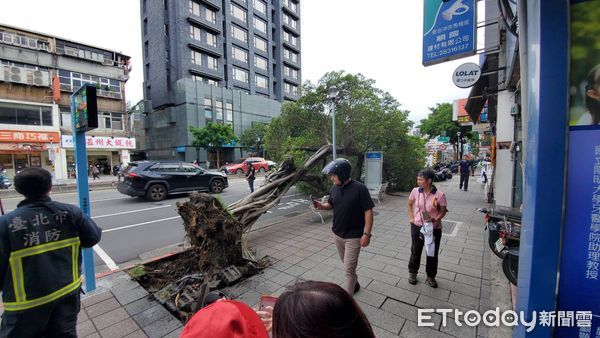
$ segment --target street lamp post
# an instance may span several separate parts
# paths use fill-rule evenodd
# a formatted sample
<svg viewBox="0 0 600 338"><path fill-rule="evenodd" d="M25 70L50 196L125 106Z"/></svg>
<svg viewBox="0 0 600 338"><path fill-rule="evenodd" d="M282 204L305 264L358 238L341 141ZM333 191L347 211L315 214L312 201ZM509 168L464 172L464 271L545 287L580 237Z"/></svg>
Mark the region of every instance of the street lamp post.
<svg viewBox="0 0 600 338"><path fill-rule="evenodd" d="M332 118L332 126L333 158L335 161L337 153L336 138L336 100L339 93L339 91L337 87L333 86L328 89L328 97L331 101L332 107L331 106Z"/></svg>
<svg viewBox="0 0 600 338"><path fill-rule="evenodd" d="M462 141L461 143L462 138L461 137L462 133L459 131L457 132L457 136L458 146L459 146L457 150L458 160L461 160L462 158Z"/></svg>

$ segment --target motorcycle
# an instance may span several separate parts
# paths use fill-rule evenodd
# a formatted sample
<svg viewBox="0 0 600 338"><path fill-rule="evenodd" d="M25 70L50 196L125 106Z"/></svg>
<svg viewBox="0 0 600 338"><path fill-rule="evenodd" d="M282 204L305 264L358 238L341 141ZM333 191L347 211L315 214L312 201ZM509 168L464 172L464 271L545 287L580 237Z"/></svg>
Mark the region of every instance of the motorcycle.
<svg viewBox="0 0 600 338"><path fill-rule="evenodd" d="M502 265L504 274L512 284L517 285L519 252L521 225L521 211L513 208L496 207L491 209L483 208L476 209L485 214L484 218L485 222L485 228L488 232L488 244L490 248L495 255L503 260Z"/></svg>

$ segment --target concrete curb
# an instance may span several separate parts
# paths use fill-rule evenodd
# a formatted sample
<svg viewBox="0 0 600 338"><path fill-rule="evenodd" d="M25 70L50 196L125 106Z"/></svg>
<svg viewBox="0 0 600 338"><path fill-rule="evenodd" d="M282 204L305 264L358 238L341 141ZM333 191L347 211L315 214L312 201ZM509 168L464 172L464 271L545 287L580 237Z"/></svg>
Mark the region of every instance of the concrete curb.
<svg viewBox="0 0 600 338"><path fill-rule="evenodd" d="M116 188L117 182L114 181L106 182L89 183L89 190L92 191L112 189ZM77 184L67 183L69 184L63 184L53 185L52 192L55 193L77 192ZM0 190L0 198L6 198L18 197L22 196L13 189L8 189L6 190Z"/></svg>

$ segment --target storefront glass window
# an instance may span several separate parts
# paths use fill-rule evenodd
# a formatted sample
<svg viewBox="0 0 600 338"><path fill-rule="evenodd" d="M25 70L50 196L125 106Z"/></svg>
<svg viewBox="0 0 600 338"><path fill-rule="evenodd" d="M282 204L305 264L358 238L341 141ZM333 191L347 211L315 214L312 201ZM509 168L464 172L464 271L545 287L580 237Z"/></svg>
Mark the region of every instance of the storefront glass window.
<svg viewBox="0 0 600 338"><path fill-rule="evenodd" d="M13 163L12 154L0 154L0 164L2 167L2 169L13 169Z"/></svg>
<svg viewBox="0 0 600 338"><path fill-rule="evenodd" d="M14 158L15 170L18 171L23 169L29 167L28 155L26 154L14 154Z"/></svg>

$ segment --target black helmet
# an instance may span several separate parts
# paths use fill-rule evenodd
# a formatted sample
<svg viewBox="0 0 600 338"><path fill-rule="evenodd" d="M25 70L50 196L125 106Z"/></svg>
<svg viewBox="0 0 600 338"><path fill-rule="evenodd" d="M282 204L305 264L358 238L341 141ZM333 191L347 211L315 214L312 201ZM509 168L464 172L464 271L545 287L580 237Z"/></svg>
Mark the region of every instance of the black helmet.
<svg viewBox="0 0 600 338"><path fill-rule="evenodd" d="M322 171L323 174L328 175L337 175L341 182L344 182L350 178L351 172L351 164L347 159L343 158L337 158L329 163Z"/></svg>

